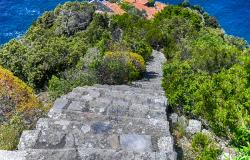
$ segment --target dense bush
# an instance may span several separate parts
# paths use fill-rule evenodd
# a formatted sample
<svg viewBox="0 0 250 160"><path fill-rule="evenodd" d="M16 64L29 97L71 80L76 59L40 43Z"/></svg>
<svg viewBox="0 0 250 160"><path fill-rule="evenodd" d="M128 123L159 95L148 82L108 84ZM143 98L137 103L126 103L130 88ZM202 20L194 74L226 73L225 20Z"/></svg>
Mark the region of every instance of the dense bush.
<svg viewBox="0 0 250 160"><path fill-rule="evenodd" d="M0 65L2 65L10 70L17 76L23 80L27 81L27 78L23 68L25 63L27 59L27 57L26 55L28 51L28 47L27 47L23 45L18 41L17 40L13 40L11 41L3 46L4 47L0 48Z"/></svg>
<svg viewBox="0 0 250 160"><path fill-rule="evenodd" d="M0 124L0 149L5 150L11 150L16 149L17 146L19 141L19 137L20 137L23 130L28 129L25 125L23 121L23 120L19 119L22 117L17 116L16 117L12 117L11 122L7 124Z"/></svg>
<svg viewBox="0 0 250 160"><path fill-rule="evenodd" d="M215 32L201 30L196 38L185 38L185 44L181 48L177 48L175 52L170 56L166 53L170 61L164 66L164 78L163 85L170 104L174 110L181 112L193 117L204 119L208 122L210 126L218 135L227 137L233 142L235 146L246 146L250 136L249 124L250 126L249 111L249 73L248 69L249 58L245 51L239 49L245 47L237 47L227 42L219 35Z"/></svg>
<svg viewBox="0 0 250 160"><path fill-rule="evenodd" d="M31 88L26 85L26 84L16 77L9 71L5 69L0 66L0 149L15 149L17 142L18 142L18 138L23 129L27 129L35 124L36 121L41 115L44 110L40 101L36 97Z"/></svg>
<svg viewBox="0 0 250 160"><path fill-rule="evenodd" d="M217 160L219 157L221 153L221 151L219 147L213 139L207 135L202 133L196 133L193 138L192 141L192 147L194 151L194 155L196 155L195 159L198 160Z"/></svg>
<svg viewBox="0 0 250 160"><path fill-rule="evenodd" d="M69 70L60 74L59 77L54 76L50 79L48 89L50 97L54 100L55 99L60 96L69 92L74 88L81 86L91 85L98 82L94 74L91 74L87 72L83 72L82 70L75 69L73 70Z"/></svg>
<svg viewBox="0 0 250 160"><path fill-rule="evenodd" d="M151 57L152 51L152 47L148 44L147 43L142 41L137 41L139 42L135 42L132 46L132 48L131 46L133 52L137 53L142 56L145 60L149 60Z"/></svg>
<svg viewBox="0 0 250 160"><path fill-rule="evenodd" d="M97 73L97 77L99 78L102 83L109 84L119 84L126 83L130 81L135 80L141 77L143 72L145 71L145 63L143 58L139 55L135 53L129 52L108 52L104 55L103 59L98 62L95 66L96 71Z"/></svg>
<svg viewBox="0 0 250 160"><path fill-rule="evenodd" d="M176 17L181 18L183 18L189 21L198 29L202 27L202 16L194 11L188 8L184 8L179 6L167 6L163 11L156 15L155 21L158 23L161 23L161 21L165 21ZM176 25L177 27L177 24Z"/></svg>
<svg viewBox="0 0 250 160"><path fill-rule="evenodd" d="M231 140L231 144L237 147L241 147L246 146L249 141L250 134L249 95L249 51L248 44L243 40L230 36L225 35L218 27L216 20L206 14L202 9L193 7L188 4L183 4L183 7L168 7L162 12L157 15L153 23L159 32L150 31L151 36L149 35L150 40L154 40L150 44L156 44L164 48L164 53L168 61L164 67L164 75L163 86L170 105L176 112L181 112L191 117L205 120L217 135L224 136ZM197 13L190 9L196 9ZM205 22L202 21L202 15Z"/></svg>
<svg viewBox="0 0 250 160"><path fill-rule="evenodd" d="M240 149L239 150L239 155L234 159L237 160L249 160L250 158L250 144L247 145L249 146L245 146Z"/></svg>

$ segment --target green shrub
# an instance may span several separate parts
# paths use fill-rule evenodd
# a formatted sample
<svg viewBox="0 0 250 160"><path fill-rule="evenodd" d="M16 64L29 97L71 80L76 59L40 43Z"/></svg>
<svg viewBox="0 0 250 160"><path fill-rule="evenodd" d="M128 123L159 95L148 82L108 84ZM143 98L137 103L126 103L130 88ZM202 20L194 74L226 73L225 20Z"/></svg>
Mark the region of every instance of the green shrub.
<svg viewBox="0 0 250 160"><path fill-rule="evenodd" d="M235 130L235 135L234 133L233 141L231 142L233 145L238 147L239 148L243 148L250 147L250 129L248 128L247 130L247 127L237 127ZM249 149L249 154L250 152L250 148Z"/></svg>
<svg viewBox="0 0 250 160"><path fill-rule="evenodd" d="M185 126L184 126L181 124L177 123L174 127L173 133L177 141L178 141L182 138L184 137L185 133Z"/></svg>
<svg viewBox="0 0 250 160"><path fill-rule="evenodd" d="M20 116L21 115L15 116L13 116L9 124L1 124L0 127L0 149L3 150L12 150L17 149L17 146L19 142L19 139L23 130L28 129L25 125L23 121Z"/></svg>
<svg viewBox="0 0 250 160"><path fill-rule="evenodd" d="M217 160L219 157L221 153L221 149L219 147L213 139L207 135L200 133L196 133L193 138L192 141L192 147L194 151L195 154L197 155L195 159L198 160Z"/></svg>
<svg viewBox="0 0 250 160"><path fill-rule="evenodd" d="M166 21L167 19L171 19L177 17L186 19L192 23L195 27L197 29L201 28L202 26L202 16L194 11L187 8L184 8L180 6L167 6L169 7L165 7L165 9L158 14L156 15L155 20L157 23L161 23L161 21Z"/></svg>
<svg viewBox="0 0 250 160"><path fill-rule="evenodd" d="M0 65L1 65L10 70L17 76L23 80L26 81L27 79L25 72L23 68L26 61L27 61L27 57L26 55L28 51L28 47L27 47L23 45L18 41L14 39L15 40L12 40L1 48L0 49Z"/></svg>
<svg viewBox="0 0 250 160"><path fill-rule="evenodd" d="M132 48L132 51L142 56L146 61L150 59L151 57L152 51L153 51L151 46L145 42L142 41L138 41L134 43L131 48Z"/></svg>
<svg viewBox="0 0 250 160"><path fill-rule="evenodd" d="M94 63L102 58L102 55L98 48L94 47L95 48L89 48L83 58L82 58L78 61L77 68L80 69L87 69L91 67Z"/></svg>
<svg viewBox="0 0 250 160"><path fill-rule="evenodd" d="M205 21L205 25L209 27L217 28L221 27L220 26L217 19L215 18L217 17L209 16L208 14L204 14L203 16Z"/></svg>
<svg viewBox="0 0 250 160"><path fill-rule="evenodd" d="M48 89L50 98L54 100L55 99L62 95L72 91L73 88L80 86L93 85L91 84L97 83L97 78L96 80L95 74L88 73L81 71L83 70L73 69L75 70L71 70L61 73L59 76L59 78L55 76L52 76L51 80L49 81L49 85Z"/></svg>
<svg viewBox="0 0 250 160"><path fill-rule="evenodd" d="M241 50L243 50L249 48L247 41L243 39L229 35L224 35L224 37L225 41L231 45L235 46L236 47Z"/></svg>
<svg viewBox="0 0 250 160"><path fill-rule="evenodd" d="M19 139L21 132L25 129L29 129L33 127L38 119L46 111L41 102L37 98L34 93L33 90L18 78L14 76L11 72L5 69L0 66L0 124L0 149L6 149L8 150L15 149Z"/></svg>
<svg viewBox="0 0 250 160"><path fill-rule="evenodd" d="M108 52L104 55L103 59L98 62L95 66L96 72L97 70L97 75L100 80L102 83L111 84L121 84L129 82L129 81L139 79L142 75L142 74L145 70L145 66L144 59L139 55L135 53L127 52Z"/></svg>
<svg viewBox="0 0 250 160"><path fill-rule="evenodd" d="M204 27L197 29L198 19L192 12L188 15L194 18L186 20L180 21L181 17L188 14L182 12L180 8L170 9L159 14L156 18L156 24L164 25L160 28L166 28L166 33L167 37L164 46L164 53L169 62L164 65L164 73L163 86L170 105L175 111L180 112L192 117L205 119L216 134L220 136L224 136L231 140L232 144L236 147L246 146L249 141L250 120L249 115L250 111L249 82L249 50L247 44L242 40L224 35L220 29L208 28ZM175 18L169 16L177 14L182 16ZM164 14L169 20L164 19ZM187 24L186 27L182 27L183 24Z"/></svg>
<svg viewBox="0 0 250 160"><path fill-rule="evenodd" d="M227 137L234 142L234 145L238 147L246 145L248 134L238 133L241 127L249 131L249 105L250 99L248 95L249 93L249 64L249 59L247 53L247 49L244 51L239 47L225 41L216 29L200 30L196 38L186 38L183 44L172 51L171 56L168 52L166 55L170 60L165 64L163 85L170 104L174 109L194 117L206 119L210 126L218 135Z"/></svg>
<svg viewBox="0 0 250 160"><path fill-rule="evenodd" d="M248 143L248 145L243 147L239 149L238 148L239 151L239 155L233 160L249 160L250 158L250 143Z"/></svg>
<svg viewBox="0 0 250 160"><path fill-rule="evenodd" d="M210 73L217 72L224 68L229 68L234 64L238 62L238 56L242 53L235 47L226 43L221 37L213 33L206 33L206 31L202 31L200 36L192 42L190 46L188 46L188 51L185 52L185 51L181 53L180 58L183 59L193 59L193 68L196 69L202 70Z"/></svg>
<svg viewBox="0 0 250 160"><path fill-rule="evenodd" d="M249 104L250 100L248 95L249 93L249 89L247 81L247 73L245 69L240 66L236 65L228 70L224 70L217 74L210 75L204 72L195 72L191 66L191 62L187 61L182 62L174 61L171 63L165 65L163 86L165 90L171 106L175 109L182 107L184 113L194 116L206 119L210 125L217 134L229 137L231 140L238 139L237 146L241 144L243 145L249 140L245 138L249 135L241 134L241 139L239 134L237 134L239 128L249 126Z"/></svg>
<svg viewBox="0 0 250 160"><path fill-rule="evenodd" d="M74 34L79 31L84 30L87 28L92 19L94 12L94 6L92 6L92 4L84 2L83 3L75 2L68 2L61 6L59 6L54 10L54 14L56 17L54 26L55 28L55 32L56 34L70 36Z"/></svg>

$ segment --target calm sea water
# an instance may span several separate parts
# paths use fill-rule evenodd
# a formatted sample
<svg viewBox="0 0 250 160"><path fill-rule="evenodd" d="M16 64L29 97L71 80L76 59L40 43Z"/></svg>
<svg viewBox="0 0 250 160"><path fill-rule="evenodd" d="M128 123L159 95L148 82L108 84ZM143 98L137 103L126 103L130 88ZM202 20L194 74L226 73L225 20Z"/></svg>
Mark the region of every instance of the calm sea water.
<svg viewBox="0 0 250 160"><path fill-rule="evenodd" d="M44 11L51 10L56 7L59 3L63 4L65 2L70 0L0 0L0 44L2 44L9 41L10 39L18 37L25 33L34 20L44 12ZM193 4L198 4L205 8L206 11L210 14L217 17L221 25L225 30L229 34L245 38L250 42L250 0L189 0ZM176 4L183 0L159 0L166 3Z"/></svg>

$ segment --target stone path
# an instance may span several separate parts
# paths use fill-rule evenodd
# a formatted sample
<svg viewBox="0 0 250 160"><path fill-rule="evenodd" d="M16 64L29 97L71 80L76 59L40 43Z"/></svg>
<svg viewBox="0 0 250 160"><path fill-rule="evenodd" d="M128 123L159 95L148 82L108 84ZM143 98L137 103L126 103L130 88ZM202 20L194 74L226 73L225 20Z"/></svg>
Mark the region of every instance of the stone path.
<svg viewBox="0 0 250 160"><path fill-rule="evenodd" d="M0 151L0 159L3 160L176 160L176 154L173 147L173 139L170 133L165 110L167 101L161 86L162 71L161 64L166 60L161 52L154 51L152 60L147 66L147 72L144 80L133 82L131 86L125 85L97 85L89 87L80 87L76 88L71 92L56 100L53 107L50 111L47 118L41 118L38 122L35 130L24 131L21 137L18 147L19 151Z"/></svg>

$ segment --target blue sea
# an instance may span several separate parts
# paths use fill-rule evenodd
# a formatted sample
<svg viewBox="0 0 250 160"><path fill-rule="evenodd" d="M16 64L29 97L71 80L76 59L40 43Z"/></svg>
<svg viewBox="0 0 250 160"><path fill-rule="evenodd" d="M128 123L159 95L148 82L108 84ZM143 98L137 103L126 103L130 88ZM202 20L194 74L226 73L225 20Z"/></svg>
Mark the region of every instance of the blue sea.
<svg viewBox="0 0 250 160"><path fill-rule="evenodd" d="M0 45L5 43L13 38L17 38L23 35L27 30L34 20L36 20L38 16L42 15L43 12L54 9L58 4L63 3L70 0L0 0ZM244 38L250 42L250 0L189 0L193 4L198 4L202 6L209 14L215 16L219 21L221 25L227 33ZM182 2L182 0L159 0L166 3L175 4Z"/></svg>

